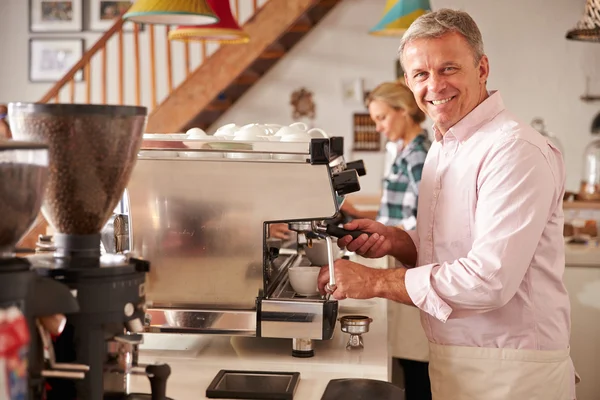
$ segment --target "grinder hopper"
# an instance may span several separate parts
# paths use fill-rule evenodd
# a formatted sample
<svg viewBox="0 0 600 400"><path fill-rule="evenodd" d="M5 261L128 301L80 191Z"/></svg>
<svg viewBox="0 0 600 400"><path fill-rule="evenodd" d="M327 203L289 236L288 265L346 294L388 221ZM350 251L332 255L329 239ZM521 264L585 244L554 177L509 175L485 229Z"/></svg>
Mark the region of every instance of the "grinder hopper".
<svg viewBox="0 0 600 400"><path fill-rule="evenodd" d="M0 140L0 216L0 257L10 257L15 245L32 225L40 209L45 186L48 163L47 148L44 144L20 142L12 140Z"/></svg>
<svg viewBox="0 0 600 400"><path fill-rule="evenodd" d="M17 139L44 143L48 145L51 162L47 186L42 207L43 215L55 231L55 243L58 251L65 251L69 255L73 252L92 251L91 257L99 255L99 233L109 218L121 197L137 159L137 153L141 145L147 112L146 107L74 104L9 103L8 114L13 137Z"/></svg>

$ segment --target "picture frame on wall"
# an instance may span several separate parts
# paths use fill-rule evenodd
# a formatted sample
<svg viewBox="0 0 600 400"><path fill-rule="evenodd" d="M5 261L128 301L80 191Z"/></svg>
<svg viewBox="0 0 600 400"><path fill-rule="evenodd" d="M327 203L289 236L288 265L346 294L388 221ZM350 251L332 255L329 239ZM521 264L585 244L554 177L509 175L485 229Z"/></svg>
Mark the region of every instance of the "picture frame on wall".
<svg viewBox="0 0 600 400"><path fill-rule="evenodd" d="M53 83L59 80L82 58L84 51L84 40L80 38L31 38L29 41L29 82L40 82ZM78 71L75 76L75 81L83 81L83 71Z"/></svg>
<svg viewBox="0 0 600 400"><path fill-rule="evenodd" d="M111 0L89 0L89 31L104 32L112 27L116 19L120 18L131 6L136 0L123 0L119 1ZM134 30L134 22L126 22L123 26L123 31L128 31L130 32ZM142 25L140 25L140 30L142 30Z"/></svg>
<svg viewBox="0 0 600 400"><path fill-rule="evenodd" d="M83 0L29 0L29 32L40 33L53 32L57 33L74 32L81 32L83 29Z"/></svg>

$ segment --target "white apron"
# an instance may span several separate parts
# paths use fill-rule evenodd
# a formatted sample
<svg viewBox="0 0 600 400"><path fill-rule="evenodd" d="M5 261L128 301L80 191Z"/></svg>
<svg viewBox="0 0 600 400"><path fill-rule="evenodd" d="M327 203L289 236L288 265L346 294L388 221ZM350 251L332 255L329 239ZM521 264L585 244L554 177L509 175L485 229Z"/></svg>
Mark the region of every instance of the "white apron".
<svg viewBox="0 0 600 400"><path fill-rule="evenodd" d="M388 334L391 353L392 357L416 361L427 362L429 359L429 343L422 326L420 318L420 310L413 306L406 305L392 301L388 301Z"/></svg>
<svg viewBox="0 0 600 400"><path fill-rule="evenodd" d="M575 374L568 349L553 351L544 351L452 346L446 346L430 343L430 359L429 370L433 400L575 400Z"/></svg>
<svg viewBox="0 0 600 400"><path fill-rule="evenodd" d="M388 300L388 335L391 353L391 357L423 362L429 361L429 343L421 323L421 312L419 308ZM403 265L399 261L390 256L387 264L396 267Z"/></svg>

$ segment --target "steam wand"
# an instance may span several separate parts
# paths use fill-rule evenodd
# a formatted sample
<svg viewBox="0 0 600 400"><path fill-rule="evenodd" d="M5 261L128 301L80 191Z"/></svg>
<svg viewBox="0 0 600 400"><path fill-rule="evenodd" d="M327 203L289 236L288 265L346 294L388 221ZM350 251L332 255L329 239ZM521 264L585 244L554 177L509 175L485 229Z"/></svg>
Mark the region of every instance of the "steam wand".
<svg viewBox="0 0 600 400"><path fill-rule="evenodd" d="M329 301L331 294L336 290L336 283L334 267L333 246L331 236L340 238L350 234L354 239L367 232L357 231L351 231L341 228L336 225L322 221L299 221L288 223L289 229L305 235L306 239L319 238L325 239L327 246L327 251L329 275L329 281L325 288L327 293L325 298Z"/></svg>

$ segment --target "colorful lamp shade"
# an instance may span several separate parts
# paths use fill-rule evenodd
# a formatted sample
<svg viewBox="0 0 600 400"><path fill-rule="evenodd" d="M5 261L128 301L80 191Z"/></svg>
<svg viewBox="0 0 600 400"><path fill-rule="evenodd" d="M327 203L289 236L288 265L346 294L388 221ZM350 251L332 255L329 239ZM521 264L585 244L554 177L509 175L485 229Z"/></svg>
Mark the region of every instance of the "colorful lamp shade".
<svg viewBox="0 0 600 400"><path fill-rule="evenodd" d="M382 18L376 26L369 31L370 34L378 36L402 36L415 19L431 10L431 8L429 0L387 0Z"/></svg>
<svg viewBox="0 0 600 400"><path fill-rule="evenodd" d="M600 42L600 0L587 0L585 11L584 15L573 30L568 31L566 35L566 39L593 42Z"/></svg>
<svg viewBox="0 0 600 400"><path fill-rule="evenodd" d="M248 34L242 30L234 18L231 11L229 0L206 0L209 5L219 19L219 22L208 25L197 25L191 26L187 25L179 26L174 30L169 32L168 38L172 40L181 40L185 41L202 40L231 44L247 43L250 39Z"/></svg>
<svg viewBox="0 0 600 400"><path fill-rule="evenodd" d="M205 0L137 0L127 12L123 15L123 19L139 23L161 25L182 25L187 24L194 25L211 24L218 22L218 18Z"/></svg>

